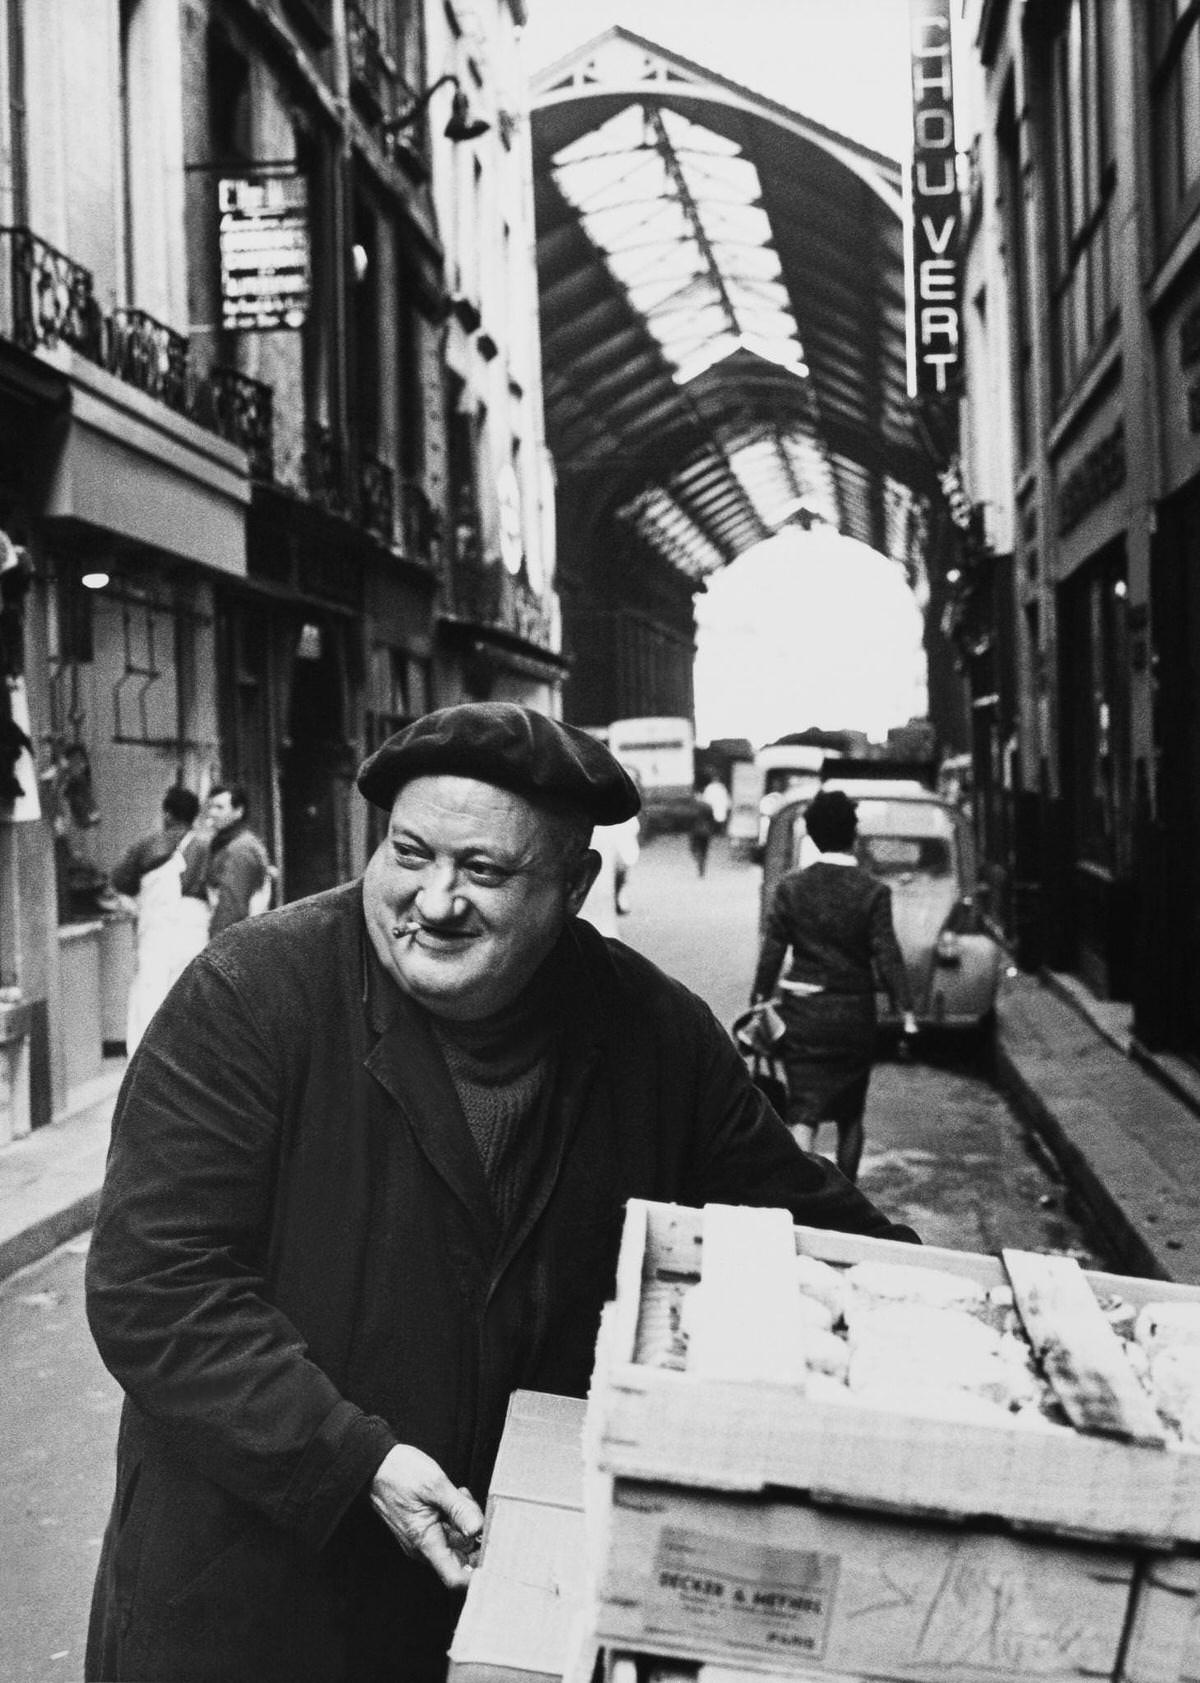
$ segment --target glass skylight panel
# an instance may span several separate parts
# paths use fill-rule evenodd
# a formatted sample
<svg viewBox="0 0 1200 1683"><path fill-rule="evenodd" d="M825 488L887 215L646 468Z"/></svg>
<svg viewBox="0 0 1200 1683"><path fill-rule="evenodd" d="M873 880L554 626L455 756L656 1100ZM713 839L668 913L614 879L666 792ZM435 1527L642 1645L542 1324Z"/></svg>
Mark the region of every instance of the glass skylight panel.
<svg viewBox="0 0 1200 1683"><path fill-rule="evenodd" d="M682 569L695 576L717 569L724 563L724 556L684 511L659 487L644 492L619 512L652 546L673 556Z"/></svg>
<svg viewBox="0 0 1200 1683"><path fill-rule="evenodd" d="M756 170L736 144L669 109L628 106L604 124L560 150L553 163L557 183L676 372L682 384L743 344L751 344L758 354L802 377L807 374Z"/></svg>
<svg viewBox="0 0 1200 1683"><path fill-rule="evenodd" d="M796 499L796 491L775 439L771 436L748 443L731 452L729 459L734 472L767 529L774 530L786 520L789 507Z"/></svg>

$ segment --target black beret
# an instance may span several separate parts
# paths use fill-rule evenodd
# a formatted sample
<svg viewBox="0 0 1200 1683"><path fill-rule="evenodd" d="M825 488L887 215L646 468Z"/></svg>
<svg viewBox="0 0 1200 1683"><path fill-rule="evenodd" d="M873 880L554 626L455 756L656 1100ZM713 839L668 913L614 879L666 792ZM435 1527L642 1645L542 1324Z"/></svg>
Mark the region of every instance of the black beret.
<svg viewBox="0 0 1200 1683"><path fill-rule="evenodd" d="M356 787L371 804L389 811L401 786L415 777L444 774L468 777L509 789L534 801L564 802L576 806L597 825L615 824L636 814L642 803L635 783L606 748L587 732L511 702L482 702L455 705L426 714L387 739L360 767Z"/></svg>

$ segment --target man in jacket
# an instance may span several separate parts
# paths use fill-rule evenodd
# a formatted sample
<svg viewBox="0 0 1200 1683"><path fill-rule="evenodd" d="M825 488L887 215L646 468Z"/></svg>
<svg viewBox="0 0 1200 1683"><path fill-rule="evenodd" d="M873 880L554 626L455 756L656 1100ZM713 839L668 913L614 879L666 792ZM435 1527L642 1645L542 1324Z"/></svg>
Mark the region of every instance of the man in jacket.
<svg viewBox="0 0 1200 1683"><path fill-rule="evenodd" d="M361 793L390 814L389 830L361 880L253 920L207 948L175 988L126 1073L88 1266L89 1319L104 1359L126 1390L114 1504L98 1571L87 1677L189 1683L423 1683L441 1677L510 1393L516 1387L583 1395L628 1197L783 1205L806 1223L905 1237L829 1166L802 1154L752 1085L729 1038L695 995L576 917L595 870L589 830L637 811L636 789L608 752L587 734L510 704L468 704L427 715L388 740L359 771Z"/></svg>
<svg viewBox="0 0 1200 1683"><path fill-rule="evenodd" d="M207 817L213 832L207 881L208 893L212 911L210 934L214 935L264 908L271 884L271 868L267 848L247 823L248 805L246 791L239 785L218 784L210 790L207 805Z"/></svg>

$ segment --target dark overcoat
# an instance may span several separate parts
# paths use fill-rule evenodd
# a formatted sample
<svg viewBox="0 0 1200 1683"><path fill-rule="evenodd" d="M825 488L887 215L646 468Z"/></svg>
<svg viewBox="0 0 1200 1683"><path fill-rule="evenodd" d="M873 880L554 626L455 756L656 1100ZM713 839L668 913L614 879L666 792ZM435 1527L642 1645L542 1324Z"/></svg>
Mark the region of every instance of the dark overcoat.
<svg viewBox="0 0 1200 1683"><path fill-rule="evenodd" d="M131 1061L117 1107L110 1158L88 1264L88 1314L102 1357L128 1394L120 1430L115 1500L97 1575L87 1676L158 1683L403 1683L439 1674L458 1602L423 1565L408 1562L372 1510L366 1493L377 1465L396 1441L418 1445L482 1502L512 1389L584 1394L601 1306L610 1290L626 1198L787 1205L801 1221L887 1235L895 1230L827 1164L802 1156L749 1080L731 1041L701 1001L636 954L574 921L562 939L564 1027L549 1139L515 1230L499 1234L476 1149L425 1021L390 981L370 950L357 882L238 926L208 948L180 979Z"/></svg>

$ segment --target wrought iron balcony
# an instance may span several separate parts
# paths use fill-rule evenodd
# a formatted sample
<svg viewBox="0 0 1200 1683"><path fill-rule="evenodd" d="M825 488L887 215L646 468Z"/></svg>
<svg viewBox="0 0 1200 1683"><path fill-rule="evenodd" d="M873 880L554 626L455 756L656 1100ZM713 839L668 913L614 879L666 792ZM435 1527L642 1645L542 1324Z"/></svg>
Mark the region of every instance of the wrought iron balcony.
<svg viewBox="0 0 1200 1683"><path fill-rule="evenodd" d="M386 128L385 149L394 162L398 156L420 175L428 175L430 164L428 114L423 112L415 121L403 127ZM387 123L412 111L421 101L421 91L412 85L400 74L389 75L390 95L384 106L383 117Z"/></svg>
<svg viewBox="0 0 1200 1683"><path fill-rule="evenodd" d="M52 349L63 343L97 363L104 361L105 325L103 313L95 298L91 273L27 228L12 226L0 228L0 235L8 242L11 297L11 336L24 350Z"/></svg>
<svg viewBox="0 0 1200 1683"><path fill-rule="evenodd" d="M437 551L442 533L440 516L422 484L415 480L405 480L403 488L402 519L404 548L409 559L431 566L437 562Z"/></svg>
<svg viewBox="0 0 1200 1683"><path fill-rule="evenodd" d="M354 96L363 99L375 117L387 111L390 101L388 96L393 79L384 56L379 34L354 0L348 0L346 11L347 44L352 92Z"/></svg>
<svg viewBox="0 0 1200 1683"><path fill-rule="evenodd" d="M373 457L362 456L358 469L358 512L360 523L383 543L391 547L395 540L394 515L394 477L392 469L386 464Z"/></svg>
<svg viewBox="0 0 1200 1683"><path fill-rule="evenodd" d="M213 430L246 452L253 478L270 481L274 475L273 429L273 388L232 368L218 365L211 368L205 386Z"/></svg>
<svg viewBox="0 0 1200 1683"><path fill-rule="evenodd" d="M500 624L502 617L503 587L502 571L498 565L486 566L459 557L452 567L453 598L456 611L466 619L485 625Z"/></svg>
<svg viewBox="0 0 1200 1683"><path fill-rule="evenodd" d="M348 493L345 455L340 442L331 428L319 423L310 423L307 430L307 440L303 460L304 481L309 498L332 513L344 516L352 514Z"/></svg>
<svg viewBox="0 0 1200 1683"><path fill-rule="evenodd" d="M119 308L106 315L96 300L92 274L26 227L0 227L0 247L7 240L9 251L8 284L10 321L0 316L0 328L25 350L53 349L64 344L124 382L246 451L255 477L272 477L272 388L230 369L214 369L206 379L198 375L187 338L138 308Z"/></svg>
<svg viewBox="0 0 1200 1683"><path fill-rule="evenodd" d="M551 650L552 626L545 605L523 580L512 577L497 559L489 564L467 559L460 553L452 568L452 588L455 611L464 618L509 634L542 649Z"/></svg>
<svg viewBox="0 0 1200 1683"><path fill-rule="evenodd" d="M142 310L118 308L109 316L105 365L117 377L182 415L193 418L196 408L197 383L190 357L188 339Z"/></svg>

